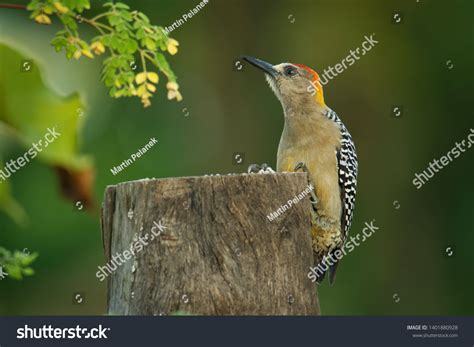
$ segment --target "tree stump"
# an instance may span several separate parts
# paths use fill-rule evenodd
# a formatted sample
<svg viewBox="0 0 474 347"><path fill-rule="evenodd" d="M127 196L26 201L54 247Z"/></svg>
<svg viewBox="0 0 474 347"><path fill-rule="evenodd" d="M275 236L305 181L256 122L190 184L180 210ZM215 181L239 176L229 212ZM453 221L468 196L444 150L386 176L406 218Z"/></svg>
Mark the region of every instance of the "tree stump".
<svg viewBox="0 0 474 347"><path fill-rule="evenodd" d="M313 262L310 234L309 197L298 202L272 221L266 217L307 188L307 176L303 173L265 174L189 177L131 181L106 188L102 212L102 230L107 267L102 268L108 279L108 313L112 315L157 315L180 314L203 315L319 315L319 306L316 285L308 279L307 274Z"/></svg>

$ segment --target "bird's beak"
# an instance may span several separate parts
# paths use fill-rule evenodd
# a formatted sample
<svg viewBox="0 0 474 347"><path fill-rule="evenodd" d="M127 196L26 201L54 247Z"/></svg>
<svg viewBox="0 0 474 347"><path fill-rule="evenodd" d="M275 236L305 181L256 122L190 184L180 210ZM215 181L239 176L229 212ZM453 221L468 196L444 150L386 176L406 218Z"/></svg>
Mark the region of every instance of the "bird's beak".
<svg viewBox="0 0 474 347"><path fill-rule="evenodd" d="M266 73L274 78L275 78L279 75L278 71L273 68L273 65L267 62L248 56L242 56L242 59L248 62L258 68L262 70Z"/></svg>

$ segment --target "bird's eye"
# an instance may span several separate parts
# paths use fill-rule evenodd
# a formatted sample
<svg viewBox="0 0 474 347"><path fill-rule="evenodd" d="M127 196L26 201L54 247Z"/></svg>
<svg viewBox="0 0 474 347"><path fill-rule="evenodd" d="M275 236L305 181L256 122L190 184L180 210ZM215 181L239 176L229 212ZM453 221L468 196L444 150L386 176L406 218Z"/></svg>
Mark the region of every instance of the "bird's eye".
<svg viewBox="0 0 474 347"><path fill-rule="evenodd" d="M297 73L297 69L294 67L290 65L288 66L286 66L284 70L284 74L287 76L291 77L296 75Z"/></svg>

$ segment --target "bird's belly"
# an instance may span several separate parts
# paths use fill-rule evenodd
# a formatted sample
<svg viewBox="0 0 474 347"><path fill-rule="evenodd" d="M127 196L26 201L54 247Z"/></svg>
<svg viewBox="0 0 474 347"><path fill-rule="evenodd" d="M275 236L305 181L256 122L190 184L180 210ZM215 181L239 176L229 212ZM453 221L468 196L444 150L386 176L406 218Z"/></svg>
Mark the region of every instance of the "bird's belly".
<svg viewBox="0 0 474 347"><path fill-rule="evenodd" d="M342 208L338 178L335 150L331 153L326 153L316 152L317 148L311 151L300 148L286 148L278 151L277 164L277 172L294 172L294 168L299 162L303 162L306 166L309 172L309 178L314 186L316 195L318 199L318 209L321 215L330 219L335 223L339 224Z"/></svg>

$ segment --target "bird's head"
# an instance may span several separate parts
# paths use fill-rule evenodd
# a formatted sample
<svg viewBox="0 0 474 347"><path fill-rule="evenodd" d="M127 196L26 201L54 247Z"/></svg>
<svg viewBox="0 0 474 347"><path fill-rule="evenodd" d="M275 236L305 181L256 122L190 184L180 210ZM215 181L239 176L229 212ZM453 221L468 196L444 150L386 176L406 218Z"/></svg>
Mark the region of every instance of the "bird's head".
<svg viewBox="0 0 474 347"><path fill-rule="evenodd" d="M284 107L295 108L302 105L325 107L322 84L320 83L319 76L315 71L310 68L300 64L284 63L273 65L267 62L248 56L241 57L246 61L265 72L267 80L275 94L280 100Z"/></svg>

